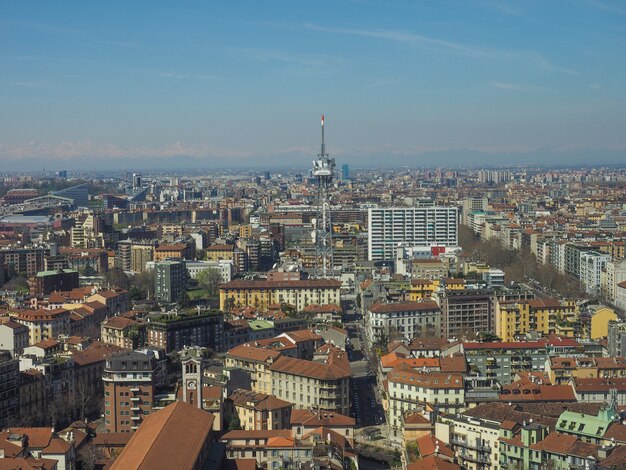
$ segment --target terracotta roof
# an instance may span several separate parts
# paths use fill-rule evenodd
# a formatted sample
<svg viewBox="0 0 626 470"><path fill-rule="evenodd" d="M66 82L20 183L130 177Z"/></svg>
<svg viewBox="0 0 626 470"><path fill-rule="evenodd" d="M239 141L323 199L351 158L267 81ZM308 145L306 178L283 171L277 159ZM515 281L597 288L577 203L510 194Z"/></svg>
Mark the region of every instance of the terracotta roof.
<svg viewBox="0 0 626 470"><path fill-rule="evenodd" d="M129 318L118 316L114 316L104 323L105 328L106 327L118 329L123 329L130 326L138 324L137 322Z"/></svg>
<svg viewBox="0 0 626 470"><path fill-rule="evenodd" d="M261 362L265 362L271 359L277 359L281 353L275 350L257 347L250 345L250 343L246 343L235 347L227 352L226 356L240 359L251 360Z"/></svg>
<svg viewBox="0 0 626 470"><path fill-rule="evenodd" d="M452 346L458 343L456 342L450 342L444 338L417 337L412 339L408 346L411 351L416 350L443 350L447 349Z"/></svg>
<svg viewBox="0 0 626 470"><path fill-rule="evenodd" d="M458 373L452 373L430 372L424 373L414 370L394 369L388 373L387 380L391 382L406 384L414 386L435 389L464 389L464 383L462 375Z"/></svg>
<svg viewBox="0 0 626 470"><path fill-rule="evenodd" d="M619 391L626 391L626 378L574 378L573 386L577 393L584 392L607 392L611 389L616 389Z"/></svg>
<svg viewBox="0 0 626 470"><path fill-rule="evenodd" d="M350 370L339 366L330 361L328 363L324 363L282 356L277 359L270 367L270 370L284 373L323 380L331 380L344 379L351 376Z"/></svg>
<svg viewBox="0 0 626 470"><path fill-rule="evenodd" d="M530 449L537 450L542 450L563 455L567 455L570 449L578 439L576 436L555 432L551 432L542 440L529 446Z"/></svg>
<svg viewBox="0 0 626 470"><path fill-rule="evenodd" d="M431 425L431 421L427 418L420 412L415 411L413 412L406 412L403 416L403 422L406 424L426 424Z"/></svg>
<svg viewBox="0 0 626 470"><path fill-rule="evenodd" d="M22 428L12 427L8 430L4 430L0 435L0 440L6 440L9 434L24 435L28 436L28 444L30 448L43 449L49 445L52 439L53 431L48 427L38 427Z"/></svg>
<svg viewBox="0 0 626 470"><path fill-rule="evenodd" d="M243 389L236 389L228 398L236 406L248 407L248 403L252 403L255 410L274 410L293 406L292 403L282 400L274 396Z"/></svg>
<svg viewBox="0 0 626 470"><path fill-rule="evenodd" d="M175 468L181 470L190 470L194 469L207 441L210 437L214 419L213 414L201 410L192 405L178 401L147 417L111 466L111 470L125 470L131 468L139 470L146 470L158 468Z"/></svg>
<svg viewBox="0 0 626 470"><path fill-rule="evenodd" d="M92 441L95 446L101 446L103 447L112 446L116 447L121 446L125 446L130 440L133 435L129 433L125 433L121 432L116 433L112 432L113 433L100 433L95 436Z"/></svg>
<svg viewBox="0 0 626 470"><path fill-rule="evenodd" d="M451 460L454 456L454 453L452 451L444 442L429 434L421 437L417 439L417 444L419 451L420 456L424 458L437 452L440 454L450 458Z"/></svg>
<svg viewBox="0 0 626 470"><path fill-rule="evenodd" d="M416 462L407 465L406 470L458 470L461 468L456 464L448 461L433 455L428 456L428 457L421 459Z"/></svg>
<svg viewBox="0 0 626 470"><path fill-rule="evenodd" d="M331 427L335 426L342 427L355 427L355 422L354 418L334 412L300 409L294 409L291 414L290 423L292 426L299 425L310 427L320 427L318 426Z"/></svg>
<svg viewBox="0 0 626 470"><path fill-rule="evenodd" d="M467 372L467 364L466 359L464 354L460 353L449 356L441 357L440 360L440 368L442 372L458 372L463 373Z"/></svg>
<svg viewBox="0 0 626 470"><path fill-rule="evenodd" d="M604 439L609 440L612 438L617 442L622 443L626 443L626 426L621 422L616 422L610 425L603 437Z"/></svg>
<svg viewBox="0 0 626 470"><path fill-rule="evenodd" d="M42 454L64 454L68 453L71 449L72 445L63 439L59 438L53 438L50 444L46 448L42 450Z"/></svg>
<svg viewBox="0 0 626 470"><path fill-rule="evenodd" d="M58 461L54 459L49 459L28 457L26 458L18 457L16 458L6 458L0 459L0 470L49 470L56 469Z"/></svg>

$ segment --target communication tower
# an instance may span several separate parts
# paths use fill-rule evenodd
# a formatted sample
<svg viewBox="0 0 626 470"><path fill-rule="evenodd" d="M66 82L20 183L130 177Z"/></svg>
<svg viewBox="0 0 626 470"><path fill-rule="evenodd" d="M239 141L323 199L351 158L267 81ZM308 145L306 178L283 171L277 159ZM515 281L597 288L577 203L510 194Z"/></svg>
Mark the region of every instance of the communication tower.
<svg viewBox="0 0 626 470"><path fill-rule="evenodd" d="M315 229L313 233L315 244L316 253L315 260L315 277L320 278L325 278L332 277L333 271L333 254L332 237L331 206L330 202L329 191L335 171L335 159L329 157L328 153L326 153L324 135L324 115L321 116L321 150L317 157L313 162L312 176L316 178L318 187L317 202L318 208Z"/></svg>

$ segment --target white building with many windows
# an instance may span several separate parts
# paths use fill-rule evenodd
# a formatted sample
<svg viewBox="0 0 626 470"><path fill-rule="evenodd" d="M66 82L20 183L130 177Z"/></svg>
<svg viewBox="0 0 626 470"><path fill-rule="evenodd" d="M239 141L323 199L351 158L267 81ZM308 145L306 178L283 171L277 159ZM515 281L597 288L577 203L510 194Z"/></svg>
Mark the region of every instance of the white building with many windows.
<svg viewBox="0 0 626 470"><path fill-rule="evenodd" d="M395 251L399 245L408 246L458 246L458 209L454 207L390 207L386 208L368 208L369 233L368 242L368 259L375 261L390 261L395 259Z"/></svg>
<svg viewBox="0 0 626 470"><path fill-rule="evenodd" d="M400 334L406 338L411 339L417 336L434 336L439 334L441 326L441 311L438 304L433 301L417 302L377 303L370 306L367 312L367 332L372 342L374 343L393 334Z"/></svg>

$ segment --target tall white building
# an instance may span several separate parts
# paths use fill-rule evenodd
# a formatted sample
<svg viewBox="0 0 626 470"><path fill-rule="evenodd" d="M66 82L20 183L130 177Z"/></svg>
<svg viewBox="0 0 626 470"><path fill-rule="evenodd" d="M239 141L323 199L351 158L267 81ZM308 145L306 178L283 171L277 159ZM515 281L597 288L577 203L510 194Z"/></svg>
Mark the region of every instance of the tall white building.
<svg viewBox="0 0 626 470"><path fill-rule="evenodd" d="M458 246L458 209L454 207L391 207L387 208L368 208L369 233L368 242L368 259L376 261L391 261L395 259L395 251L399 245L412 246Z"/></svg>

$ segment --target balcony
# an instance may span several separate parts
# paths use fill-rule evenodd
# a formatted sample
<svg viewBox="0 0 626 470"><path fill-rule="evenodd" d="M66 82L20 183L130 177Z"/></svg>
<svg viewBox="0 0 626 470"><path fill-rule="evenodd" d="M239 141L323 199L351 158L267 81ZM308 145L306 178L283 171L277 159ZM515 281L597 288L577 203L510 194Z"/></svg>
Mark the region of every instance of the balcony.
<svg viewBox="0 0 626 470"><path fill-rule="evenodd" d="M134 406L130 408L132 412L133 411L140 411L140 407L136 406Z"/></svg>
<svg viewBox="0 0 626 470"><path fill-rule="evenodd" d="M486 445L472 443L468 441L463 440L456 438L452 438L451 443L455 445L470 449L479 450L477 451L491 453L491 447Z"/></svg>
<svg viewBox="0 0 626 470"><path fill-rule="evenodd" d="M136 393L140 391L140 388L135 386L136 387L130 387L130 391Z"/></svg>
<svg viewBox="0 0 626 470"><path fill-rule="evenodd" d="M131 420L135 421L139 421L141 420L141 416L131 416Z"/></svg>
<svg viewBox="0 0 626 470"><path fill-rule="evenodd" d="M459 455L460 458L464 460L472 462L485 464L490 465L491 463L490 457L481 455L480 454L474 455L465 452L461 452Z"/></svg>
<svg viewBox="0 0 626 470"><path fill-rule="evenodd" d="M137 402L141 400L141 398L139 397L130 397L130 400L134 402Z"/></svg>

